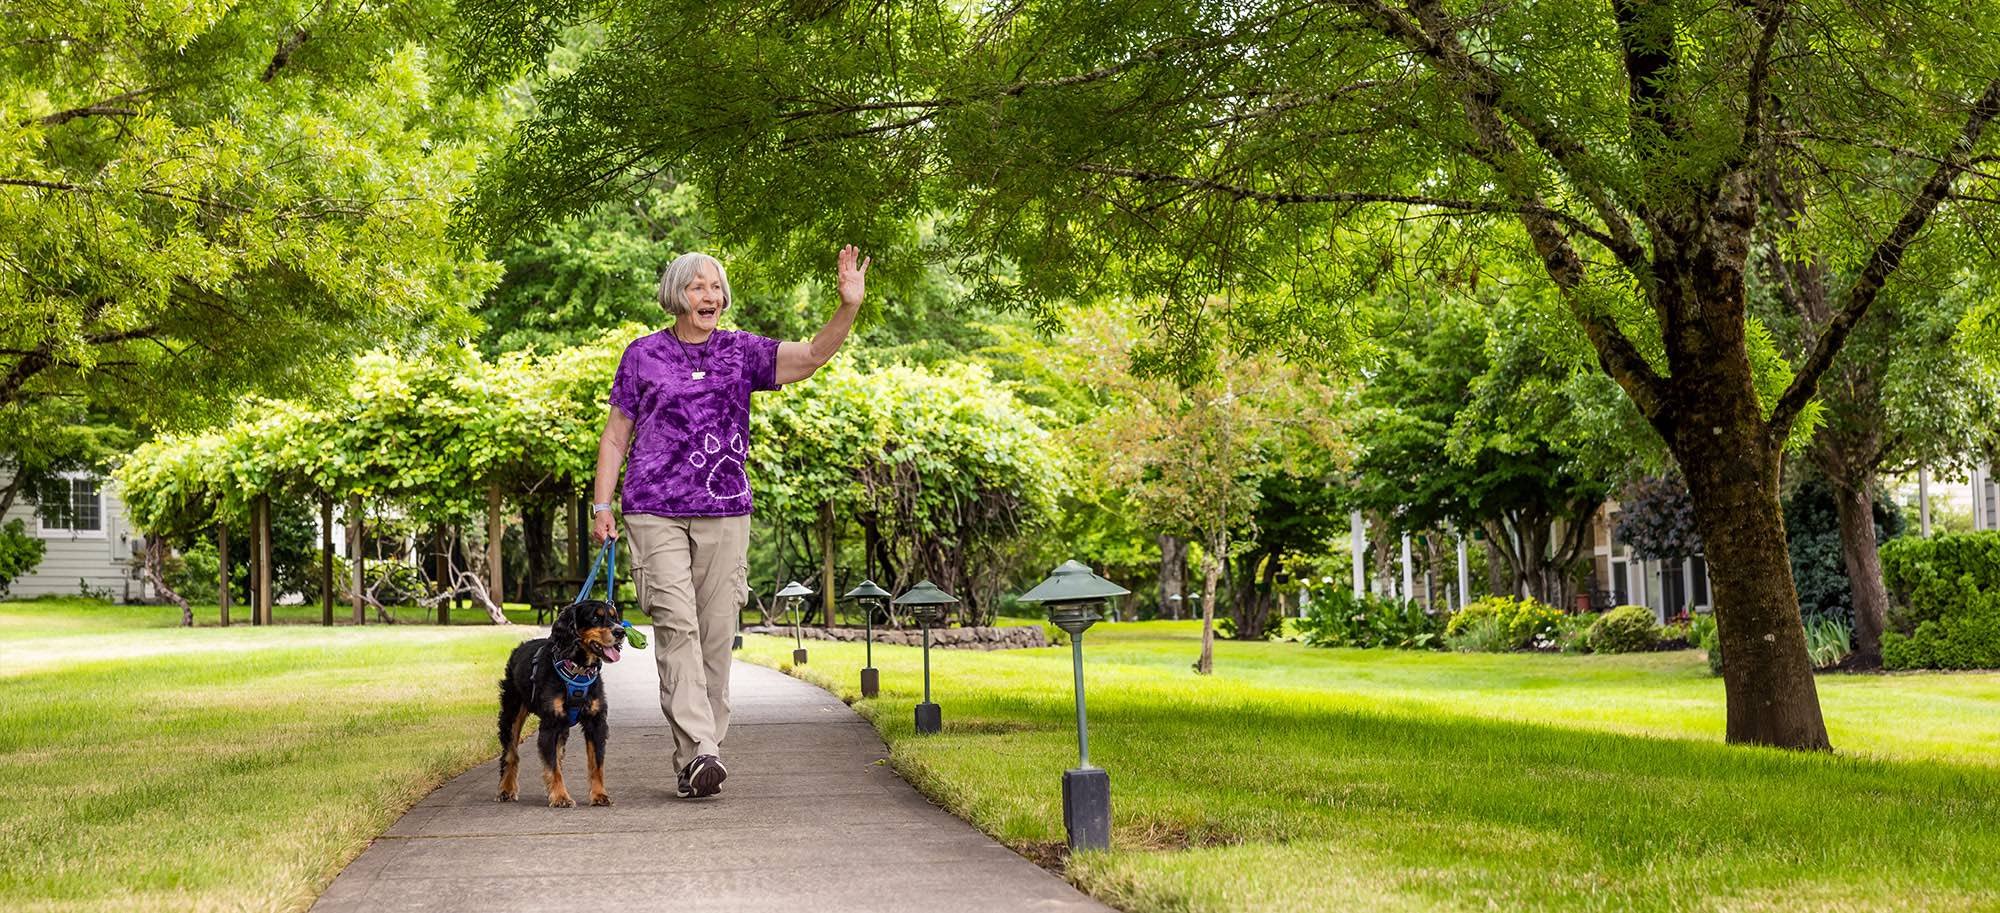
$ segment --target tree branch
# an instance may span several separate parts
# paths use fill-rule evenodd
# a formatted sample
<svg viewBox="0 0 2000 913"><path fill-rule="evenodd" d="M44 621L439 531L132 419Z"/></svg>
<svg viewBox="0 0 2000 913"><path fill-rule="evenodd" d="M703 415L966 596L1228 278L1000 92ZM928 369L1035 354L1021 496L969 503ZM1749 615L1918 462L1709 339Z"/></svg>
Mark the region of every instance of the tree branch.
<svg viewBox="0 0 2000 913"><path fill-rule="evenodd" d="M1497 121L1502 117L1520 126L1557 167L1567 181L1598 215L1613 243L1606 245L1617 260L1643 287L1652 285L1651 260L1610 189L1593 175L1596 166L1588 160L1584 146L1543 118L1532 114L1511 101L1502 75L1474 56L1452 35L1446 14L1436 0L1410 0L1410 15L1388 6L1384 0L1334 0L1373 22L1383 34L1419 52L1440 73L1461 85L1464 96L1495 119L1494 125L1475 124L1495 158L1487 162L1505 174L1527 163L1510 135L1504 144L1495 144L1493 134L1505 130Z"/></svg>
<svg viewBox="0 0 2000 913"><path fill-rule="evenodd" d="M1753 17L1763 26L1749 72L1746 93L1746 111L1742 138L1735 152L1717 172L1725 174L1740 168L1751 159L1763 145L1764 135L1765 98L1772 49L1788 10L1785 0L1760 0L1752 5Z"/></svg>
<svg viewBox="0 0 2000 913"><path fill-rule="evenodd" d="M261 82L270 83L288 63L292 54L310 38L310 32L301 26L278 45L276 52L259 78Z"/></svg>
<svg viewBox="0 0 2000 913"><path fill-rule="evenodd" d="M1128 179L1140 183L1163 183L1219 193L1241 200L1251 200L1276 205L1319 204L1361 204L1378 203L1433 207L1463 212L1514 215L1530 213L1547 217L1608 247L1613 245L1613 240L1603 232L1575 217L1546 205L1497 201L1457 199L1416 195L1361 192L1337 192L1315 193L1263 191L1204 178L1086 163L1074 165L1074 170Z"/></svg>
<svg viewBox="0 0 2000 913"><path fill-rule="evenodd" d="M1876 245L1861 273L1855 278L1840 309L1813 344L1790 386L1776 403L1766 431L1774 442L1786 439L1797 416L1816 393L1818 381L1841 349L1854 326L1863 318L1889 277L1899 268L1909 244L1915 239L1951 192L1954 181L1966 169L1983 132L1995 116L2000 116L2000 79L1994 79L1972 107L1962 131L1943 162L1939 164L1885 238Z"/></svg>
<svg viewBox="0 0 2000 913"><path fill-rule="evenodd" d="M90 116L136 116L136 110L118 107L119 103L128 102L161 91L166 86L151 86L121 93L89 104L50 114L36 121L43 127L56 126L78 118Z"/></svg>

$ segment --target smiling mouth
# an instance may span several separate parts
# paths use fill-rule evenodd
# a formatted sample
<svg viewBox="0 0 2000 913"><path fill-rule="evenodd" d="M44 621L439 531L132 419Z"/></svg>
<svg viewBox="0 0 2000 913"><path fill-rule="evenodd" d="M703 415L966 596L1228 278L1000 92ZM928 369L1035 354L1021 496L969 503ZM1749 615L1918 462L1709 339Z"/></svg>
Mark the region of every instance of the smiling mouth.
<svg viewBox="0 0 2000 913"><path fill-rule="evenodd" d="M719 307L710 306L706 307L696 307L695 312L696 316L705 319L712 319L719 314Z"/></svg>

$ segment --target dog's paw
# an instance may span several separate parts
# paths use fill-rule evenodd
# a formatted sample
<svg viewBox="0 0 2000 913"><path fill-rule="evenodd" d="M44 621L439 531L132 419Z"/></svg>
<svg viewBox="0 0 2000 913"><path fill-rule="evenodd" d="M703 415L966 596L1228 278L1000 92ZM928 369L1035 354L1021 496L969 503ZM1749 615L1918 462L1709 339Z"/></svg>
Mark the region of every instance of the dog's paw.
<svg viewBox="0 0 2000 913"><path fill-rule="evenodd" d="M516 801L518 794L516 791L500 791L497 796L497 801L504 802Z"/></svg>
<svg viewBox="0 0 2000 913"><path fill-rule="evenodd" d="M549 800L549 807L556 808L571 808L575 806L574 800L567 794L551 796Z"/></svg>
<svg viewBox="0 0 2000 913"><path fill-rule="evenodd" d="M591 798L591 804L595 806L609 807L612 803L608 795L599 793Z"/></svg>

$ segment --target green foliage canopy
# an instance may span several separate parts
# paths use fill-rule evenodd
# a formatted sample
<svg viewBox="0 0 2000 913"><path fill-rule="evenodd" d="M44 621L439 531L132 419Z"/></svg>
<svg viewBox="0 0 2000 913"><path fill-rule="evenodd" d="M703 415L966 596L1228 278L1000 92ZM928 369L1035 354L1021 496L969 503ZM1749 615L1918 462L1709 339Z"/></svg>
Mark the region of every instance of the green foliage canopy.
<svg viewBox="0 0 2000 913"><path fill-rule="evenodd" d="M460 92L443 82L427 45L449 19L449 5L435 0L358 7L277 0L200 4L131 0L113 5L15 4L0 21L0 326L0 409L15 410L79 395L154 422L214 416L246 389L303 390L381 337L447 339L467 326L462 310L494 274L446 240L449 202L465 188L485 141L503 125L490 95Z"/></svg>

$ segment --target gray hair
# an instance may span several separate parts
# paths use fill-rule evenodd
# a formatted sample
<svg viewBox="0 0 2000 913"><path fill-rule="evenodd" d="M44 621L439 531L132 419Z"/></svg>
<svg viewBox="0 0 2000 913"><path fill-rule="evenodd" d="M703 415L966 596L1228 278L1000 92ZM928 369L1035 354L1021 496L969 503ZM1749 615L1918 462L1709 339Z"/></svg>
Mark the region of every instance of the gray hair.
<svg viewBox="0 0 2000 913"><path fill-rule="evenodd" d="M725 267L715 258L707 254L698 252L687 252L674 259L662 272L658 294L658 300L663 309L670 315L676 316L685 315L689 307L684 290L704 265L713 267L722 284L725 306L734 303Z"/></svg>

